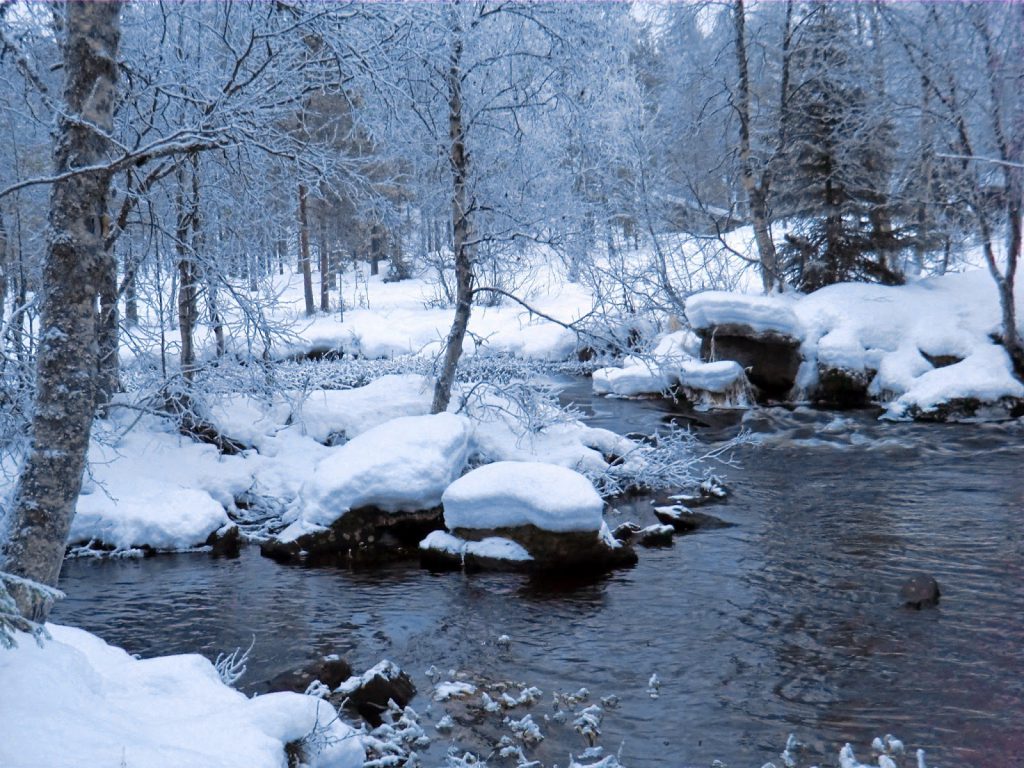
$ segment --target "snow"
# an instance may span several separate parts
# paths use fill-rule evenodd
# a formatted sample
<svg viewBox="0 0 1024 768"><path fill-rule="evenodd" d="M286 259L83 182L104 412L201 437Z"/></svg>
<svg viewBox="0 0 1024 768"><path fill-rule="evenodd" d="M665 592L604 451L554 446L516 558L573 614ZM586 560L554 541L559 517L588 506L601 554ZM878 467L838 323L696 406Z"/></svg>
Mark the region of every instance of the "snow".
<svg viewBox="0 0 1024 768"><path fill-rule="evenodd" d="M688 298L686 314L694 329L708 329L725 323L746 326L759 333L782 333L800 341L803 360L796 385L811 395L818 383L818 369L841 370L868 381L868 393L887 406L887 418L905 418L936 410L941 404L960 399L974 399L985 405L1024 396L1024 388L1014 376L1006 352L992 340L1000 331L1001 315L994 283L985 269L918 280L901 286L848 283L829 286L807 295L755 295L710 290ZM673 371L628 359L622 371L606 369L595 374L595 390L624 394L661 391ZM691 370L691 363L684 360L676 378L690 389L722 392L738 381L738 371L725 368ZM926 356L951 358L959 362L936 369Z"/></svg>
<svg viewBox="0 0 1024 768"><path fill-rule="evenodd" d="M731 393L745 384L745 375L741 366L733 361L721 361L706 363L700 361L700 340L690 331L680 331L662 336L649 356L626 356L621 368L609 367L596 370L591 377L595 394L608 394L623 397L665 393L673 386L680 385L689 389L722 394Z"/></svg>
<svg viewBox="0 0 1024 768"><path fill-rule="evenodd" d="M358 768L366 757L358 735L338 718L333 706L321 699L294 693L274 693L250 699L221 682L211 662L193 654L140 660L82 630L49 623L51 639L39 647L28 634L19 634L17 648L0 654L0 677L4 682L4 694L0 699L0 720L4 725L0 748L0 765L10 768L101 766L127 765L136 768L209 768L279 768L285 764L284 745L319 729L327 746L311 763L320 768Z"/></svg>
<svg viewBox="0 0 1024 768"><path fill-rule="evenodd" d="M721 325L739 325L746 326L759 333L774 333L799 338L802 334L802 325L791 305L789 297L741 294L724 291L706 291L687 298L686 304L686 316L692 328L702 330Z"/></svg>
<svg viewBox="0 0 1024 768"><path fill-rule="evenodd" d="M399 282L385 282L382 276L342 275L347 285L343 292L347 307L343 319L333 313L309 319L304 316L301 275L284 275L274 289L281 302L272 319L290 329L289 342L274 349L277 356L287 356L315 350L330 350L368 358L388 358L408 354L434 356L441 348L453 321L454 309L442 308L435 275L428 271ZM576 351L576 334L562 326L545 319L510 301L495 307L474 306L465 345L467 354L510 354L541 360L564 360ZM566 281L551 253L534 253L525 259L518 281L523 285L515 292L537 310L568 324L592 311L593 297L584 286ZM353 281L358 281L358 290L353 292Z"/></svg>
<svg viewBox="0 0 1024 768"><path fill-rule="evenodd" d="M1024 397L1023 387L1012 375L1006 352L992 341L991 335L999 331L1000 314L994 282L984 269L930 278L896 287L860 284L840 284L824 288L798 300L794 309L804 327L802 353L805 359L827 367L841 368L871 376L869 393L894 400L887 407L887 417L900 419L915 409L926 412L957 398L974 398L990 404L1004 397ZM961 362L936 370L923 355L961 357Z"/></svg>
<svg viewBox="0 0 1024 768"><path fill-rule="evenodd" d="M97 423L89 449L89 469L78 501L69 539L72 544L93 540L122 550L145 544L160 550L184 549L203 544L211 533L228 523L226 508L232 505L235 497L251 486L252 476L242 457L222 456L214 446L199 443L176 432L168 420L150 416L138 420L138 413L117 407L110 420Z"/></svg>
<svg viewBox="0 0 1024 768"><path fill-rule="evenodd" d="M446 681L436 684L433 698L435 702L442 702L455 698L463 698L475 694L477 689L474 685L465 682L451 681Z"/></svg>
<svg viewBox="0 0 1024 768"><path fill-rule="evenodd" d="M709 363L702 363L698 361L687 361L680 366L678 381L684 387L716 393L725 393L730 391L745 379L745 374L742 366L733 361L720 361Z"/></svg>
<svg viewBox="0 0 1024 768"><path fill-rule="evenodd" d="M346 390L314 390L304 399L293 416L295 422L302 425L305 433L320 442L326 441L329 436L339 434L352 438L395 417L424 415L430 412L433 393L433 383L425 377L417 375L386 375L374 380L365 386Z"/></svg>
<svg viewBox="0 0 1024 768"><path fill-rule="evenodd" d="M487 537L479 541L468 541L441 530L431 532L419 545L420 549L427 551L436 551L462 558L466 555L472 555L481 558L518 562L524 562L534 560L528 551L515 541L501 537Z"/></svg>
<svg viewBox="0 0 1024 768"><path fill-rule="evenodd" d="M567 468L536 462L516 462L502 461L477 468L450 485L442 497L445 523L448 529L493 529L532 525L547 532L600 531L604 503L590 481L584 476Z"/></svg>
<svg viewBox="0 0 1024 768"><path fill-rule="evenodd" d="M433 415L402 417L390 420L359 435L344 445L333 449L317 464L313 476L302 488L294 508L289 514L291 524L280 536L283 541L293 540L303 533L332 523L352 509L369 506L388 512L425 510L438 506L444 491L462 472L469 458L471 447L472 425L466 417L446 413Z"/></svg>

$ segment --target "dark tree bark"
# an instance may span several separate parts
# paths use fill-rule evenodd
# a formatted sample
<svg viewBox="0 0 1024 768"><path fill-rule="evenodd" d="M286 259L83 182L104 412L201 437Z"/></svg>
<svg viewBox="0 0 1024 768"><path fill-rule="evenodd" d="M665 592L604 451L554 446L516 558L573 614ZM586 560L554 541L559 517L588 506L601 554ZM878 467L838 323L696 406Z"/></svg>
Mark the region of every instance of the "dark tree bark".
<svg viewBox="0 0 1024 768"><path fill-rule="evenodd" d="M320 224L319 264L320 278L320 310L325 313L330 312L330 303L329 294L331 279L328 239L328 229L325 215L321 217Z"/></svg>
<svg viewBox="0 0 1024 768"><path fill-rule="evenodd" d="M100 170L70 177L53 185L50 198L50 237L44 263L41 302L42 333L37 358L37 380L29 452L17 484L8 517L9 531L0 559L0 567L16 575L53 586L57 581L85 465L94 410L97 349L96 308L105 255L102 220L106 212L110 173ZM70 2L66 4L66 35L63 52L65 78L62 98L66 107L58 117L54 153L55 172L102 164L106 160L117 90L121 3ZM44 619L48 607L35 604L23 593L16 595L23 615L36 620Z"/></svg>
<svg viewBox="0 0 1024 768"><path fill-rule="evenodd" d="M463 45L461 27L456 19L453 28L453 41L447 78L450 140L449 160L452 174L452 239L455 262L456 290L456 306L454 319L447 340L440 374L435 385L431 413L440 413L447 410L458 364L461 355L471 313L473 297L473 247L471 243L471 212L467 191L470 162L466 150L462 103L462 73L461 62Z"/></svg>
<svg viewBox="0 0 1024 768"><path fill-rule="evenodd" d="M178 173L176 199L177 216L176 239L176 249L178 257L178 285L177 300L179 333L181 345L180 364L183 376L187 383L192 381L195 371L194 331L198 319L197 302L198 283L196 266L190 238L191 220L195 214L194 205L186 207L185 190L185 167L180 167Z"/></svg>
<svg viewBox="0 0 1024 768"><path fill-rule="evenodd" d="M305 306L305 315L310 316L315 315L315 309L310 260L309 233L307 209L308 192L305 185L299 184L299 235L300 239L299 262L303 278Z"/></svg>

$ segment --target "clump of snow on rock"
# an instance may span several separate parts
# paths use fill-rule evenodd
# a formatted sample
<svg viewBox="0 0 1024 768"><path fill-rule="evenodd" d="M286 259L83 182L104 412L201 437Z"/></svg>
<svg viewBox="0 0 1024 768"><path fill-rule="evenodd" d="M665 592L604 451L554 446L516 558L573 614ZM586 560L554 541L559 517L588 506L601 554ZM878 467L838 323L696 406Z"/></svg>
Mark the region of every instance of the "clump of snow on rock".
<svg viewBox="0 0 1024 768"><path fill-rule="evenodd" d="M309 755L309 766L323 768L360 768L365 758L360 736L341 720L329 702L296 693L271 693L250 699L221 682L212 662L194 653L140 660L80 629L47 624L52 639L38 646L28 634L21 634L15 649L0 653L0 676L5 690L0 698L0 722L4 723L0 749L0 764L8 768L65 767L126 765L135 768L209 768L278 768L285 763L285 744L305 738L323 748L317 755Z"/></svg>
<svg viewBox="0 0 1024 768"><path fill-rule="evenodd" d="M514 462L504 461L482 466L468 473L450 485L442 496L445 524L450 529L493 529L531 525L543 530L556 532L597 531L602 527L604 502L590 481L585 476L563 467L537 462Z"/></svg>
<svg viewBox="0 0 1024 768"><path fill-rule="evenodd" d="M435 551L462 558L468 554L481 558L518 562L526 562L533 559L527 550L516 542L502 537L488 537L478 541L467 541L445 531L432 531L420 544L419 548L425 551Z"/></svg>

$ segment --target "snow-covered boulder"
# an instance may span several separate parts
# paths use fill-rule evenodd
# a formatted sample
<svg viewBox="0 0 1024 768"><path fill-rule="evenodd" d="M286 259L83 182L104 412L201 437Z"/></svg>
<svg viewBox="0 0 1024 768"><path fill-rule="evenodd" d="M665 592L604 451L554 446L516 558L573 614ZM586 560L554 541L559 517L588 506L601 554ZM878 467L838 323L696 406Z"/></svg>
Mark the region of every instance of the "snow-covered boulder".
<svg viewBox="0 0 1024 768"><path fill-rule="evenodd" d="M312 478L304 486L288 514L290 525L264 547L264 554L283 560L349 557L362 550L376 551L393 543L415 545L429 530L438 527L440 516L438 510L444 490L463 472L471 452L472 424L466 417L447 413L435 415L400 417L370 429L330 452L316 467Z"/></svg>
<svg viewBox="0 0 1024 768"><path fill-rule="evenodd" d="M593 568L597 570L635 562L635 554L612 537L603 520L604 502L586 477L564 467L537 462L505 462L486 465L472 471L450 485L442 497L445 526L457 537L472 543L490 539L505 539L518 544L531 558L517 560L527 569L536 570Z"/></svg>
<svg viewBox="0 0 1024 768"><path fill-rule="evenodd" d="M793 307L793 300L787 297L750 295L719 291L708 291L689 297L686 307L687 320L702 339L701 356L705 362L734 361L747 372L747 378L769 398L785 397L794 386L801 363L800 346L805 330Z"/></svg>

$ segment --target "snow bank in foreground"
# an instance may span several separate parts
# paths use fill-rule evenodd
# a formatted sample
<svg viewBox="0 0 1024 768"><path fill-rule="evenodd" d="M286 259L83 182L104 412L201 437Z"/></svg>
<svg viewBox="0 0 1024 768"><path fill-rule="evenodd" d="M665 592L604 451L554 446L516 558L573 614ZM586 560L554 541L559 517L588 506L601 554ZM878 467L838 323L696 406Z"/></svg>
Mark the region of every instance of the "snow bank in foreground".
<svg viewBox="0 0 1024 768"><path fill-rule="evenodd" d="M0 744L0 764L8 768L51 768L125 765L134 768L280 768L285 765L284 744L304 737L316 729L325 748L311 763L320 768L359 768L366 757L358 735L341 721L330 704L314 697L291 693L274 693L250 699L221 682L211 662L198 655L179 655L140 660L82 630L53 624L46 626L53 638L40 648L28 634L19 634L16 649L0 652L0 676L4 690L0 700L0 722L4 726Z"/></svg>
<svg viewBox="0 0 1024 768"><path fill-rule="evenodd" d="M425 510L438 506L443 492L463 471L470 455L472 425L466 417L446 413L435 415L402 417L391 420L359 435L344 445L335 449L317 465L312 479L304 485L292 513L293 523L280 535L281 541L290 541L319 526L328 526L352 509L371 505L386 512Z"/></svg>
<svg viewBox="0 0 1024 768"><path fill-rule="evenodd" d="M546 531L560 532L601 530L604 503L589 479L567 468L536 462L497 462L475 469L450 485L442 496L445 524L448 529L492 529L530 525Z"/></svg>

